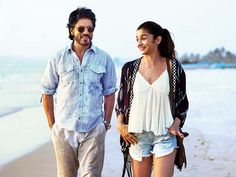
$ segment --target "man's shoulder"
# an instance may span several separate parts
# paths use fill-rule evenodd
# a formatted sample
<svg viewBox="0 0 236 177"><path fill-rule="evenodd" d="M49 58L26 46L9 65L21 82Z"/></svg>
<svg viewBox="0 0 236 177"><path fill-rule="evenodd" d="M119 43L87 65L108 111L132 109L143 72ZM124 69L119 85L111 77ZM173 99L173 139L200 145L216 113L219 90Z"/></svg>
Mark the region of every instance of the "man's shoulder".
<svg viewBox="0 0 236 177"><path fill-rule="evenodd" d="M102 56L111 58L110 54L106 51L98 47L94 46L93 45L93 50L95 50L95 53Z"/></svg>
<svg viewBox="0 0 236 177"><path fill-rule="evenodd" d="M65 46L65 47L60 49L54 53L55 54L51 56L50 59L56 62L58 62L64 58L66 58L68 56L68 52L71 52L68 50L70 50L69 46Z"/></svg>
<svg viewBox="0 0 236 177"><path fill-rule="evenodd" d="M93 49L95 53L95 58L100 62L98 63L103 63L105 65L112 63L114 63L112 56L107 52L104 50L100 48L93 46Z"/></svg>
<svg viewBox="0 0 236 177"><path fill-rule="evenodd" d="M68 52L72 52L70 51L71 49L69 45L65 46L65 47L58 50L55 54L55 56L62 56L68 54Z"/></svg>

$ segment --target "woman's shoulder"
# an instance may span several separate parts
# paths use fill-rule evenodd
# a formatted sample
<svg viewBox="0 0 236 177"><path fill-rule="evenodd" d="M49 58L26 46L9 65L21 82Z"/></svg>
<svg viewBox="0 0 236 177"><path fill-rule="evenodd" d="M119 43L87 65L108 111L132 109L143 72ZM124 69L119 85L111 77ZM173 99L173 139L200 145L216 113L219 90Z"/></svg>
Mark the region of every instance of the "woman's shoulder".
<svg viewBox="0 0 236 177"><path fill-rule="evenodd" d="M178 65L182 66L181 65L180 59L179 61L177 58L174 58L173 60L172 58L172 62L177 64Z"/></svg>
<svg viewBox="0 0 236 177"><path fill-rule="evenodd" d="M132 60L125 63L122 68L125 69L132 68L141 61L141 58L137 58L139 59Z"/></svg>
<svg viewBox="0 0 236 177"><path fill-rule="evenodd" d="M176 67L177 69L181 69L182 70L183 69L181 61L175 58L173 59L172 60L172 65Z"/></svg>
<svg viewBox="0 0 236 177"><path fill-rule="evenodd" d="M185 76L185 71L180 60L176 59L173 59L172 62L173 68L175 68L175 72L177 75L177 72L179 77L184 76Z"/></svg>

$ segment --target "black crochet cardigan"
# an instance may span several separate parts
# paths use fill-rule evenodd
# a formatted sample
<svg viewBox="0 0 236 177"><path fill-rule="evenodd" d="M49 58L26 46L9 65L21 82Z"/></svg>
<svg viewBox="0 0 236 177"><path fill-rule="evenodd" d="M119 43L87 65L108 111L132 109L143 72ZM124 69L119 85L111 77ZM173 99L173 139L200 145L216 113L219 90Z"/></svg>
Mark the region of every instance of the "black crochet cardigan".
<svg viewBox="0 0 236 177"><path fill-rule="evenodd" d="M169 99L170 97L170 105L173 118L177 117L181 120L180 127L181 129L183 126L186 118L188 107L188 101L186 93L186 82L185 73L180 63L177 59L173 59L170 67L167 59L167 67L169 76L170 88ZM129 115L132 102L133 98L133 86L136 76L141 60L141 58L128 62L123 66L121 75L120 86L117 99L116 111L117 115L122 114L124 115L124 124L128 124L129 120ZM122 150L124 157L124 164L122 177L124 177L126 170L129 177L133 176L132 175L131 170L131 159L129 155L129 144L125 143L122 137L120 137L121 150ZM186 158L184 153L183 157L178 157L178 149L176 158L175 163L178 169L182 169L183 164L184 162L186 167ZM178 163L179 159L183 159L183 163L180 164ZM179 147L183 146L183 142L182 144L178 144Z"/></svg>

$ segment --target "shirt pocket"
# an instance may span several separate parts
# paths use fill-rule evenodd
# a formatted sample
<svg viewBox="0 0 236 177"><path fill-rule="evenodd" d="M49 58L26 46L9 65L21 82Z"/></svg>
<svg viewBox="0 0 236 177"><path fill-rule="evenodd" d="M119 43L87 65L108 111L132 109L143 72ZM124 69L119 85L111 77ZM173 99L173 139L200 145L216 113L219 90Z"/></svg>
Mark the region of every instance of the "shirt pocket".
<svg viewBox="0 0 236 177"><path fill-rule="evenodd" d="M105 66L99 65L90 65L90 80L93 82L98 82L99 80L99 83L104 73L106 73L106 69Z"/></svg>
<svg viewBox="0 0 236 177"><path fill-rule="evenodd" d="M73 66L74 65L69 65L65 66L59 69L60 80L62 85L65 87L71 83L75 82L77 80L78 74Z"/></svg>

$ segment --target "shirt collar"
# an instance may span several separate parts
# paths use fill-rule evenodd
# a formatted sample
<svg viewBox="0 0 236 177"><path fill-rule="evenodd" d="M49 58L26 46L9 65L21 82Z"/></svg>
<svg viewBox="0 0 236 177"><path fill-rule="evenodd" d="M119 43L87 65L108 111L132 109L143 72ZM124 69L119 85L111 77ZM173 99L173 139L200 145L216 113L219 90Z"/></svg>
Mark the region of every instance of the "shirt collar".
<svg viewBox="0 0 236 177"><path fill-rule="evenodd" d="M90 50L94 52L96 55L97 49L98 48L94 45L93 44L93 43L92 43L90 48L87 50ZM73 43L72 41L68 46L67 50L69 51L67 52L71 52L72 51L72 47Z"/></svg>

